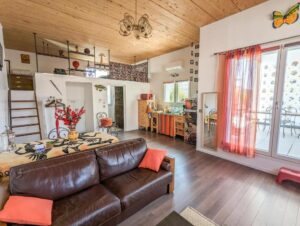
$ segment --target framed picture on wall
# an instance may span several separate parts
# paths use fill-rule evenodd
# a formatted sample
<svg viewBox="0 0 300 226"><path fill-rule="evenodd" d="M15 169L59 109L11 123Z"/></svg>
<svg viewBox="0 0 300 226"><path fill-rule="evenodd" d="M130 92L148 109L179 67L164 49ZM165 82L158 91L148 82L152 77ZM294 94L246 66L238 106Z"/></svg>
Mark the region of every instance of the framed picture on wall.
<svg viewBox="0 0 300 226"><path fill-rule="evenodd" d="M194 72L194 70L192 69L190 69L190 73L193 74Z"/></svg>
<svg viewBox="0 0 300 226"><path fill-rule="evenodd" d="M194 60L190 60L190 64L193 65L194 64Z"/></svg>
<svg viewBox="0 0 300 226"><path fill-rule="evenodd" d="M30 55L28 54L21 54L21 63L30 64Z"/></svg>
<svg viewBox="0 0 300 226"><path fill-rule="evenodd" d="M194 82L198 82L198 78L194 78Z"/></svg>
<svg viewBox="0 0 300 226"><path fill-rule="evenodd" d="M195 53L195 57L199 57L199 53Z"/></svg>

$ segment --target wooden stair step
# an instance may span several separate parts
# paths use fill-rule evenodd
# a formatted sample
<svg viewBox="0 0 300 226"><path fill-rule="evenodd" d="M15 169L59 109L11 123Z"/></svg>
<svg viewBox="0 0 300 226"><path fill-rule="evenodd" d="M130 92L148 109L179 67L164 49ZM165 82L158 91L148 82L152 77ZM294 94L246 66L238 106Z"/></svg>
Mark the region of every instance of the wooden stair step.
<svg viewBox="0 0 300 226"><path fill-rule="evenodd" d="M10 127L12 128L16 128L25 127L36 126L40 125L38 123L34 123L32 124L28 124L16 125Z"/></svg>
<svg viewBox="0 0 300 226"><path fill-rule="evenodd" d="M34 116L22 116L10 117L13 119L28 118L30 118L39 117L37 115L32 115Z"/></svg>
<svg viewBox="0 0 300 226"><path fill-rule="evenodd" d="M23 128L28 129L25 127L29 127L38 126L38 131L34 132L31 132L25 131L25 133L16 134L16 137L22 137L34 135L39 135L42 140L41 131L38 104L37 102L36 93L34 90L28 92L33 94L32 98L25 100L27 99L12 99L12 94L19 92L17 91L8 90L8 98L10 118L10 124L11 128ZM37 122L30 123L26 122L22 124L17 125L13 125L13 119L25 119L27 118L36 118ZM22 110L35 110L36 112L29 115L12 116L12 112L17 111L21 111L22 113ZM12 103L34 103L34 107L30 106L26 107L22 106L12 106Z"/></svg>
<svg viewBox="0 0 300 226"><path fill-rule="evenodd" d="M35 106L34 108L13 108L10 110L36 110Z"/></svg>
<svg viewBox="0 0 300 226"><path fill-rule="evenodd" d="M33 135L40 134L40 132L32 132L30 133L16 134L16 137L28 136Z"/></svg>
<svg viewBox="0 0 300 226"><path fill-rule="evenodd" d="M35 102L35 100L11 100L11 102L20 103L26 102L24 103L29 102Z"/></svg>

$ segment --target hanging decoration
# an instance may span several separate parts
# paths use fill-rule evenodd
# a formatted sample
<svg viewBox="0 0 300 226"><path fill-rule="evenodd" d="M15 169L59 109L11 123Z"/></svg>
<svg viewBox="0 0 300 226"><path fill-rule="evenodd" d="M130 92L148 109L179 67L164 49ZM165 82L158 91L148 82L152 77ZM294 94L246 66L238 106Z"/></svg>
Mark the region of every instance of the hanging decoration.
<svg viewBox="0 0 300 226"><path fill-rule="evenodd" d="M119 33L123 36L128 36L133 32L136 39L140 39L141 37L146 38L150 38L152 35L152 26L151 26L149 21L149 17L147 14L143 14L138 20L137 15L137 0L135 2L135 18L130 15L127 13L124 14L124 18L120 21L120 28Z"/></svg>
<svg viewBox="0 0 300 226"><path fill-rule="evenodd" d="M296 3L298 4L293 5L284 16L283 13L279 11L274 11L273 14L273 27L276 29L280 27L284 24L290 25L294 23L298 20L299 16L298 14L299 10L300 3Z"/></svg>
<svg viewBox="0 0 300 226"><path fill-rule="evenodd" d="M77 61L73 61L72 64L76 71L78 69L80 65L79 61L75 60Z"/></svg>
<svg viewBox="0 0 300 226"><path fill-rule="evenodd" d="M96 90L100 92L107 89L106 88L106 87L100 84L96 84L95 86Z"/></svg>

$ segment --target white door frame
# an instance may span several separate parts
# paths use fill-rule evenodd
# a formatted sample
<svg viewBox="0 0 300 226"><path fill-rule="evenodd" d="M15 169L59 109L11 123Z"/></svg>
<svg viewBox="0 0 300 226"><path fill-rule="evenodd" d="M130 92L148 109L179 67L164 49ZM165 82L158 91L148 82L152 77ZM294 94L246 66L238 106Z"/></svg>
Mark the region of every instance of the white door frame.
<svg viewBox="0 0 300 226"><path fill-rule="evenodd" d="M280 75L278 80L276 98L276 107L275 112L274 131L272 137L273 140L271 149L272 157L289 161L293 162L300 163L300 159L298 159L281 155L278 154L278 147L280 131L282 103L283 96L284 94L284 90L286 71L286 63L288 50L291 48L287 47L282 47L280 52L281 56L281 59L279 65L280 70L279 71L279 75Z"/></svg>

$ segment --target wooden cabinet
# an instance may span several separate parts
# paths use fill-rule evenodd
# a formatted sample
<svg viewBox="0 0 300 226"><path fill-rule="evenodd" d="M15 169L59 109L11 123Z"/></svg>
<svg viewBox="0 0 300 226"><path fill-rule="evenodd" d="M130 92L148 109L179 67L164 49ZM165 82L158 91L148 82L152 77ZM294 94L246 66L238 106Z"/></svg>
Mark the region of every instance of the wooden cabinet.
<svg viewBox="0 0 300 226"><path fill-rule="evenodd" d="M152 113L152 116L150 121L151 123L150 127L151 125L151 132L155 132L153 131L155 130L157 134L159 130L159 114L157 113Z"/></svg>
<svg viewBox="0 0 300 226"><path fill-rule="evenodd" d="M184 137L185 120L185 117L183 116L175 116L175 137L176 135Z"/></svg>
<svg viewBox="0 0 300 226"><path fill-rule="evenodd" d="M33 76L27 75L20 75L10 74L9 77L9 88L12 90L33 90Z"/></svg>
<svg viewBox="0 0 300 226"><path fill-rule="evenodd" d="M150 125L150 119L148 115L147 110L148 106L151 106L152 110L154 106L154 101L152 100L138 100L138 122L139 128L143 128L147 130L149 129Z"/></svg>

